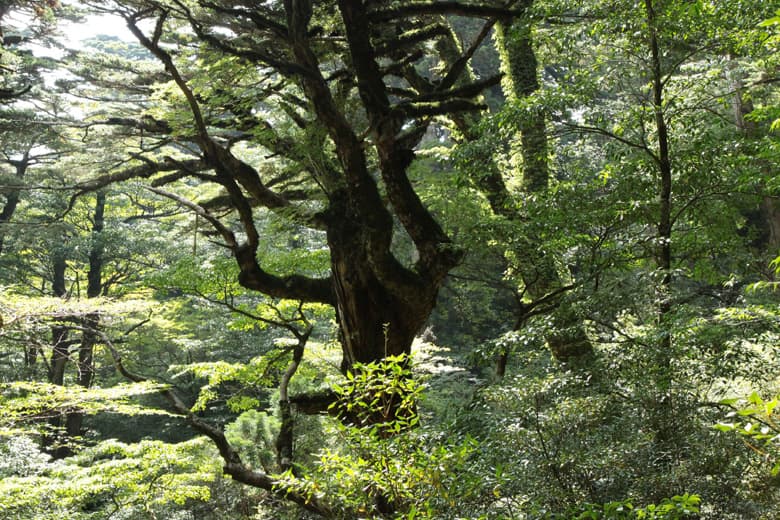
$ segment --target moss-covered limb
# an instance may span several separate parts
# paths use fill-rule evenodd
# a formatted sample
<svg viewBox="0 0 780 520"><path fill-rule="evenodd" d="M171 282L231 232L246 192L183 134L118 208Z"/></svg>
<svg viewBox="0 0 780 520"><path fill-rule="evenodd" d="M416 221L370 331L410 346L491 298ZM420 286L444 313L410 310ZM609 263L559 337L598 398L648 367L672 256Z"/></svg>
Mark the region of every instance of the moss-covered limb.
<svg viewBox="0 0 780 520"><path fill-rule="evenodd" d="M402 114L407 117L414 118L426 117L450 114L464 112L475 112L485 110L487 106L480 103L475 103L467 99L448 99L448 100L436 102L420 102L414 101L401 103L392 108L396 112Z"/></svg>
<svg viewBox="0 0 780 520"><path fill-rule="evenodd" d="M436 50L447 71L439 88L459 87L474 83L476 79L469 65L470 61L477 49L490 33L498 19L493 18L487 21L468 49L463 51L455 33L451 31L436 42ZM514 202L505 182L502 173L492 155L488 153L476 158L481 165L480 174L472 179L477 188L485 195L494 213L512 221L519 216L514 208ZM482 116L474 111L463 111L450 114L450 118L461 135L467 141L477 141L481 136L477 126ZM435 85L430 85L429 90L433 96Z"/></svg>
<svg viewBox="0 0 780 520"><path fill-rule="evenodd" d="M134 179L147 179L158 173L167 172L187 172L193 175L208 170L209 166L201 159L176 160L166 157L159 161L143 160L142 164L129 167L82 182L76 185L77 191L70 199L68 210L72 208L78 198L85 194L97 191L110 185Z"/></svg>
<svg viewBox="0 0 780 520"><path fill-rule="evenodd" d="M562 276L553 257L536 253L538 241L529 236L526 244L528 261L521 269L526 271L522 277L524 281L523 296L531 300L531 305L522 305L517 327L522 327L530 316L524 314L530 309L544 308L552 313L554 328L561 332L549 335L548 343L555 358L564 362L572 357L592 353L592 347L581 321L561 296L573 286L563 282L567 275ZM504 72L503 87L506 98L510 100L521 100L534 94L540 87L538 76L538 64L533 46L531 24L524 16L511 19L496 19L488 21L475 41L479 41L496 24L496 42ZM548 187L550 174L548 159L549 152L544 112L536 110L519 123L518 139L522 161L517 167L522 176L524 192L543 193ZM479 174L473 177L474 184L486 197L494 214L516 222L521 218L501 171L489 149L476 151L483 154L474 158L480 163ZM474 46L464 53L453 33L437 42L437 52L451 71L459 68L464 57L474 53ZM477 128L481 117L472 113L458 113L451 118L465 140L475 141L483 137ZM498 358L497 370L501 375L506 365L505 355ZM474 76L466 66L461 83ZM524 11L532 6L531 0L522 2L519 8Z"/></svg>
<svg viewBox="0 0 780 520"><path fill-rule="evenodd" d="M388 55L392 57L401 58L409 50L420 44L444 35L450 30L448 25L444 23L436 23L425 26L416 27L406 31L399 35L391 38L384 38L376 44L375 50L378 55Z"/></svg>
<svg viewBox="0 0 780 520"><path fill-rule="evenodd" d="M498 74L479 80L475 80L467 82L461 82L457 87L444 90L438 90L420 94L415 98L411 102L435 102L454 98L479 99L481 95L486 89L499 84L502 76ZM480 104L479 106L485 106Z"/></svg>

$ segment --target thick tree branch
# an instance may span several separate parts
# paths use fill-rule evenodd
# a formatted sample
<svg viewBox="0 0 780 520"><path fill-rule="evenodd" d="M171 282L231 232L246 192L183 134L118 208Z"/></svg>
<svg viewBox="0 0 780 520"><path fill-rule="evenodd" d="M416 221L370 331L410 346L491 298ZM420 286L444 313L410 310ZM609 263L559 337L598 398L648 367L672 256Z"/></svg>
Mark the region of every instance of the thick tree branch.
<svg viewBox="0 0 780 520"><path fill-rule="evenodd" d="M398 7L374 10L369 13L370 20L374 22L395 20L424 15L455 15L467 17L486 18L500 18L504 19L524 15L524 9L518 10L487 5L469 4L456 1L439 1L435 2L408 2Z"/></svg>
<svg viewBox="0 0 780 520"><path fill-rule="evenodd" d="M149 187L149 190L171 199L193 211L206 220L218 231L232 251L240 267L239 281L244 287L262 292L272 297L333 304L333 297L330 285L330 278L321 279L295 275L291 275L279 277L269 274L260 267L256 258L257 236L249 237L250 243L240 244L232 231L231 231L207 210L199 205L175 194L157 188ZM241 193L233 183L232 189L228 186L229 191L242 197L244 219L251 218L251 209ZM235 196L232 199L235 206L236 201ZM249 229L254 229L253 224Z"/></svg>
<svg viewBox="0 0 780 520"><path fill-rule="evenodd" d="M345 0L340 0L339 7L344 23L353 65L358 82L359 93L369 118L369 123L379 158L381 175L385 185L388 198L396 211L397 216L417 247L420 254L419 269L435 279L447 272L457 261L459 256L451 246L449 238L422 203L407 177L407 170L414 157L413 151L400 145L397 138L404 119L401 114L416 117L427 116L426 109L438 113L433 107L423 107L424 104L410 105L391 110L386 88L375 55L370 36L370 19L362 4Z"/></svg>

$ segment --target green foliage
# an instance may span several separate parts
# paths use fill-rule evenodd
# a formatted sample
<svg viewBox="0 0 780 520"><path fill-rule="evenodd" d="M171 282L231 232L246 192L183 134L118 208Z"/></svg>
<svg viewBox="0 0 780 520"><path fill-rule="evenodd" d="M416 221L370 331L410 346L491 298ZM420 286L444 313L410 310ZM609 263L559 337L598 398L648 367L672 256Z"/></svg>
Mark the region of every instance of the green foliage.
<svg viewBox="0 0 780 520"><path fill-rule="evenodd" d="M261 403L260 395L255 394L259 388L269 388L277 379L280 371L289 358L289 350L283 351L250 360L249 363L228 363L223 361L194 363L179 367L173 366L172 370L179 370L177 377L190 373L199 378L207 378L207 383L200 388L198 398L192 407L192 411L204 411L211 402L219 397L219 390L228 383L235 383L232 394L225 403L231 411L239 413L259 407Z"/></svg>
<svg viewBox="0 0 780 520"><path fill-rule="evenodd" d="M422 390L421 385L412 378L411 361L408 356L391 356L381 362L356 365L344 384L338 386L339 401L333 406L341 421L336 427L339 445L321 451L312 468L313 474L305 481L298 481L289 476L287 482L310 493L330 498L336 502L345 519L356 515L372 517L432 519L452 514L483 492L484 485L473 463L479 446L474 439L466 436L459 441L420 426L417 409Z"/></svg>
<svg viewBox="0 0 780 520"><path fill-rule="evenodd" d="M4 518L45 520L59 518L87 519L110 518L116 515L126 518L168 514L179 507L192 502L210 500L209 484L217 478L219 469L202 439L173 445L155 441L145 441L131 446L114 441L106 441L82 452L76 457L50 464L36 464L35 457L23 463L25 468L20 470L18 463L13 474L0 480L0 511ZM12 455L17 458L23 455L22 451ZM19 445L19 441L11 441L12 445ZM10 445L3 443L4 450ZM35 451L39 459L43 456Z"/></svg>
<svg viewBox="0 0 780 520"><path fill-rule="evenodd" d="M350 518L352 514L397 518L433 519L459 511L482 491L483 485L478 474L472 471L471 462L477 446L473 439L466 439L460 442L438 441L420 432L402 433L392 438L384 439L368 436L359 431L344 432L345 450L323 452L317 464L315 478L310 490L336 499L344 513L344 518Z"/></svg>
<svg viewBox="0 0 780 520"><path fill-rule="evenodd" d="M3 412L0 422L0 435L12 435L17 433L17 429L32 426L44 419L58 416L63 413L81 413L85 414L112 413L129 415L148 414L166 414L166 412L141 406L132 402L130 398L158 392L166 385L147 383L120 384L109 388L94 388L86 389L78 386L70 388L45 383L17 381L0 385L0 408Z"/></svg>
<svg viewBox="0 0 780 520"><path fill-rule="evenodd" d="M686 493L662 500L659 504L651 504L644 507L635 507L630 500L621 501L602 504L586 504L582 511L576 515L561 517L570 520L676 520L687 518L695 518L700 512L700 498L696 495L691 495Z"/></svg>
<svg viewBox="0 0 780 520"><path fill-rule="evenodd" d="M458 368L458 377L423 376L407 355L353 367L344 379L338 371L336 315L330 306L262 296L241 286L238 266L204 219L147 192L145 185L164 186L202 206L234 232L249 215L259 236L255 260L271 275L329 276L331 236L299 219L292 206L325 220L335 218L326 201L343 189L336 146L309 107L299 84L251 57L259 49L282 61L293 58L278 41L264 38L257 18L231 26L231 8L215 18L198 2L92 2L95 10L132 9L145 5L171 10L159 36L192 90L214 140L256 171L263 187L289 197L290 206L225 212L224 180L205 171L140 172L158 160L167 165L199 156L186 97L141 46L101 36L58 62L57 83L23 104L6 102L0 112L0 212L18 191L20 203L0 231L0 517L10 519L301 518L303 514L272 493L251 492L222 478L218 452L163 409L159 390L175 387L197 418L219 427L249 468L276 472L277 394L274 388L291 363L293 335L312 334L288 394L336 389L339 397L329 416L304 416L293 408L295 457L279 483L332 506L338 518L608 519L774 518L778 497L778 399L763 400L758 393L776 392L780 321L775 294L777 273L766 272L772 199L780 188L772 169L778 162L777 28L780 20L768 3L739 0L654 2L672 163L672 280L665 289L658 262L658 142L648 63L648 20L643 5L629 0L534 0L512 36L532 35L542 87L526 98L487 92L492 111L471 127L468 138L434 118L409 170L410 185L466 255L443 288L426 338L441 345L426 367L432 372ZM374 142L351 75L336 4L316 1L306 39L318 55L335 103L368 149ZM545 117L551 173L548 190L524 193L517 147L524 127L541 114ZM84 317L94 313L127 368L164 384L123 385L107 343L94 345L94 388L76 386ZM544 347L545 337L566 332L553 315L560 303L578 320L596 349L587 366L556 364ZM85 413L77 454L57 461L41 448L51 433L48 422ZM391 104L419 92L435 98L442 65L429 55L404 72L419 73L418 86L392 74ZM1 87L15 90L34 78L41 61L20 47L3 46ZM139 176L105 188L108 199L104 231L93 234L93 194L70 197L100 178L131 172ZM249 50L241 59L210 47L179 18L185 8L211 22L201 28ZM495 167L509 189L511 218L495 214L479 188ZM537 303L526 287L541 266L572 286L555 298ZM44 383L54 358L53 328L68 327L65 387ZM398 262L424 276L420 253L398 223L390 252ZM91 250L102 247L104 296L84 299ZM482 28L483 20L448 17L465 51ZM30 27L40 29L53 21L52 1L9 3L10 12L43 8ZM476 50L475 77L488 78L498 69L495 53L484 43ZM52 298L54 258L65 261L66 298ZM504 380L484 375L499 354L511 354ZM2 11L0 21L10 42L18 21ZM275 18L284 6L271 2L257 8L262 15ZM14 164L27 152L34 157L22 179ZM744 400L720 400L748 386L758 391ZM738 128L735 93L750 110ZM369 170L384 191L375 156L367 154ZM422 20L407 16L412 36ZM381 66L393 68L393 56L381 56ZM159 439L190 439L173 445Z"/></svg>
<svg viewBox="0 0 780 520"><path fill-rule="evenodd" d="M726 416L726 421L716 423L715 428L724 432L733 432L742 437L749 448L760 455L771 465L771 475L776 478L780 473L780 414L776 411L780 398L765 401L758 393L754 392L744 399L725 399L720 401L721 405L727 406L733 409Z"/></svg>
<svg viewBox="0 0 780 520"><path fill-rule="evenodd" d="M418 424L417 404L422 388L412 375L411 360L407 355L389 356L382 360L369 363L357 363L346 375L346 384L333 386L339 398L331 407L341 419L359 430L364 430L367 436L380 436L393 434L413 428Z"/></svg>
<svg viewBox="0 0 780 520"><path fill-rule="evenodd" d="M225 434L232 444L252 466L267 468L273 467L275 455L274 450L275 437L278 433L280 423L277 417L264 411L248 410L240 414L233 423L226 425Z"/></svg>

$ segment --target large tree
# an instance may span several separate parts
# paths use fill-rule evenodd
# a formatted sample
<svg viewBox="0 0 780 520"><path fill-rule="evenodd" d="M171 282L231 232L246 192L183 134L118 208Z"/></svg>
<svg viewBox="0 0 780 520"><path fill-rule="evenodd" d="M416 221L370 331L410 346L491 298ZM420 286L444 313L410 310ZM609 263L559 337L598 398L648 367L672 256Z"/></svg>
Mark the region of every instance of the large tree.
<svg viewBox="0 0 780 520"><path fill-rule="evenodd" d="M417 194L407 172L415 157L415 149L434 117L482 109L474 100L483 88L498 82L498 76L465 83L458 82L464 69L462 62L436 73L419 68L425 46L449 33L441 19L409 24L410 17L450 14L479 17L511 16L505 9L454 2L405 4L346 2L319 4L303 1L263 4L227 2L104 2L94 7L123 16L135 37L163 66L169 84L158 89L169 108L167 113L156 112L127 123L141 131L174 136L179 154L144 155L135 169L120 171L85 185L89 189L132 176L150 176L161 171L179 171L153 180L159 193L181 202L213 225L239 264L241 285L271 296L332 305L336 312L345 367L408 352L413 339L433 309L439 287L462 256ZM291 225L317 230L331 256L327 277L270 273L258 258L259 236L256 221L260 207L287 217ZM414 262L405 262L394 253L394 236L405 237L415 245ZM200 185L188 198L159 186L187 178ZM215 217L218 207L230 208L235 219ZM220 187L220 196L204 197L211 185ZM413 81L405 71L419 69Z"/></svg>

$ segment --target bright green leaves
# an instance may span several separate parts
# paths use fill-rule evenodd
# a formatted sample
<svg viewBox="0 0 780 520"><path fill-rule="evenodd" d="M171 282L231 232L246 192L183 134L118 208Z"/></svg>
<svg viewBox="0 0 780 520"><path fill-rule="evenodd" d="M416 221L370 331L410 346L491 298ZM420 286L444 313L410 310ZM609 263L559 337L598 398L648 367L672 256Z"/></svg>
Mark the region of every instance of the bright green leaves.
<svg viewBox="0 0 780 520"><path fill-rule="evenodd" d="M346 451L327 450L322 454L318 464L315 489L328 492L330 496L338 499L344 509L355 511L361 516L372 517L390 509L396 512L391 518L435 519L462 513L463 502L476 498L482 484L468 465L479 445L470 437L460 442L445 443L409 432L387 439L378 439L355 432L347 437Z"/></svg>
<svg viewBox="0 0 780 520"><path fill-rule="evenodd" d="M208 296L212 298L226 298L242 291L238 282L238 267L233 259L224 256L220 257L203 259L192 256L183 256L167 269L150 278L150 285L174 288L185 293Z"/></svg>
<svg viewBox="0 0 780 520"><path fill-rule="evenodd" d="M586 504L582 512L570 515L549 517L564 520L678 520L686 518L696 518L700 510L701 498L697 495L686 493L663 499L659 504L651 504L644 507L635 507L632 500L617 501L600 504Z"/></svg>
<svg viewBox="0 0 780 520"><path fill-rule="evenodd" d="M349 514L371 517L392 511L391 518L435 519L458 511L464 501L475 499L484 485L469 464L479 449L478 442L467 436L459 440L440 437L420 426L417 407L422 391L421 384L412 378L411 361L407 355L389 357L383 361L355 365L344 383L336 388L339 399L332 407L342 423L337 429L343 445L322 450L310 481L296 485L309 492L324 494L334 499L345 513L345 518L354 518Z"/></svg>
<svg viewBox="0 0 780 520"><path fill-rule="evenodd" d="M274 380L271 376L278 372L279 368L276 364L287 359L283 351L282 355L255 358L246 364L240 363L230 363L222 361L195 363L180 367L172 367L181 371L176 376L190 373L200 378L206 378L207 382L200 390L198 398L192 408L193 411L204 411L210 403L220 397L220 391L228 383L232 384L232 390L226 402L227 406L234 412L241 412L259 407L261 403L260 396L255 392L260 388L266 388L272 385Z"/></svg>
<svg viewBox="0 0 780 520"><path fill-rule="evenodd" d="M772 281L768 281L762 280L749 285L747 290L750 292L755 292L764 290L768 289L773 290L777 290L780 286L779 282ZM780 275L780 256L775 258L770 262L769 266L772 270L775 276Z"/></svg>
<svg viewBox="0 0 780 520"><path fill-rule="evenodd" d="M255 357L245 363L231 363L224 361L201 362L171 367L177 379L185 379L187 374L207 381L200 387L197 399L192 407L193 412L204 411L211 407L214 402L224 400L225 404L231 412L239 413L268 407L271 393L291 359L295 344L291 341L277 340L275 346L263 355ZM307 359L300 368L299 376L293 380L296 386L306 386L305 381L314 382L325 379L324 373L332 360L318 361L317 357L324 358L330 354L324 345L314 342L309 342ZM316 390L320 389L315 385Z"/></svg>
<svg viewBox="0 0 780 520"><path fill-rule="evenodd" d="M700 512L700 506L701 500L698 495L686 493L682 495L676 495L670 498L662 500L659 504L652 504L636 510L636 518L639 520L676 520L688 517L696 517Z"/></svg>
<svg viewBox="0 0 780 520"><path fill-rule="evenodd" d="M775 27L780 25L780 10L778 10L777 15L764 21L760 23L759 24L760 27Z"/></svg>
<svg viewBox="0 0 780 520"><path fill-rule="evenodd" d="M719 402L723 405L733 409L726 416L726 421L717 423L714 428L724 432L734 432L741 436L747 446L772 465L771 470L772 477L780 474L780 414L775 410L780 402L780 396L770 400L763 400L757 392L753 392L746 399L726 399Z"/></svg>
<svg viewBox="0 0 780 520"><path fill-rule="evenodd" d="M181 505L195 501L207 501L211 497L209 485L218 478L220 470L203 438L177 444L168 444L157 441L145 441L132 445L109 440L83 451L76 457L50 464L24 464L25 469L18 463L13 475L4 475L0 483L0 517L11 519L32 519L43 520L63 518L76 519L107 518L101 514L120 514L124 517L168 517L172 505ZM10 452L15 458L25 453L34 458L41 458L40 453L20 438L1 443L0 454L7 447L23 447L24 451L18 453Z"/></svg>
<svg viewBox="0 0 780 520"><path fill-rule="evenodd" d="M130 415L149 414L165 414L160 410L143 407L132 402L131 398L148 394L156 393L163 389L164 385L145 383L122 384L108 388L96 388L86 389L80 386L66 387L51 384L19 381L0 385L0 435L15 433L21 429L32 428L43 420L65 413L94 414L104 412Z"/></svg>
<svg viewBox="0 0 780 520"><path fill-rule="evenodd" d="M419 419L417 412L417 401L422 390L421 384L412 377L409 357L405 355L389 356L383 360L364 364L355 364L351 371L347 371L347 383L333 387L340 398L331 407L342 420L372 436L391 435L417 426Z"/></svg>

